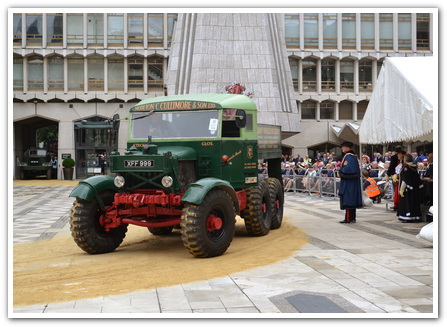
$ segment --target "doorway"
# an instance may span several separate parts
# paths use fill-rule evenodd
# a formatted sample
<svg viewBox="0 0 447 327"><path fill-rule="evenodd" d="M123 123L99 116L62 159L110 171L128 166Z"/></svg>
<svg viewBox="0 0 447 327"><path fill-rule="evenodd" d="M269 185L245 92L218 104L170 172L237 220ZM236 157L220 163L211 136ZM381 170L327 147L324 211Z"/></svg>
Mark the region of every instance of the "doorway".
<svg viewBox="0 0 447 327"><path fill-rule="evenodd" d="M76 162L76 175L78 179L83 179L92 176L99 175L110 174L109 157L110 152L117 150L117 137L118 133L112 127L112 126L108 120L100 117L94 117L89 119L75 122L75 140Z"/></svg>

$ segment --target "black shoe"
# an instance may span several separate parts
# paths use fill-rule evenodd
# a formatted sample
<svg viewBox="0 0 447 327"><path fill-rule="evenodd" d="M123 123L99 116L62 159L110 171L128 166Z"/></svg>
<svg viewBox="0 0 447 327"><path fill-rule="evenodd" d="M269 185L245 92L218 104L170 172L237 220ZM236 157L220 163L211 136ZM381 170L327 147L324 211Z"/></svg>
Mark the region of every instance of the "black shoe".
<svg viewBox="0 0 447 327"><path fill-rule="evenodd" d="M339 223L346 224L352 223L356 223L356 220L354 219L350 221L345 220L341 221L339 221Z"/></svg>

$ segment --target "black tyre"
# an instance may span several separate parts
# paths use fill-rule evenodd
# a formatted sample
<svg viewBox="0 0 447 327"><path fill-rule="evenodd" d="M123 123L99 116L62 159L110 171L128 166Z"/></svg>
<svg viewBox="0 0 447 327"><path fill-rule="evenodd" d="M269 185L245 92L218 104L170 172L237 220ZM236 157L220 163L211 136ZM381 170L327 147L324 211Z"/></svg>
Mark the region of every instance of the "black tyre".
<svg viewBox="0 0 447 327"><path fill-rule="evenodd" d="M268 234L271 228L272 216L272 203L270 197L269 189L267 183L262 179L257 186L247 189L247 202L246 207L243 212L243 216L247 232L252 235L257 236L262 236Z"/></svg>
<svg viewBox="0 0 447 327"><path fill-rule="evenodd" d="M268 187L272 204L272 212L271 229L277 229L281 226L283 218L284 193L284 191L280 181L275 178L267 178L266 180Z"/></svg>
<svg viewBox="0 0 447 327"><path fill-rule="evenodd" d="M148 227L149 232L153 234L154 235L163 235L170 234L174 228L174 226L167 226L165 227Z"/></svg>
<svg viewBox="0 0 447 327"><path fill-rule="evenodd" d="M100 224L99 219L104 212L100 207L96 199L90 201L86 201L82 199L76 199L71 209L70 218L71 233L76 243L81 249L90 254L96 254L112 252L121 244L127 231L127 224L124 224L112 229L107 232ZM112 191L105 191L100 194L100 196L105 206L112 205L114 194Z"/></svg>
<svg viewBox="0 0 447 327"><path fill-rule="evenodd" d="M233 202L229 194L221 189L212 189L206 196L201 204L197 205L188 203L184 206L183 210L181 226L181 236L184 245L193 256L202 258L219 256L223 254L230 245L233 239L235 231L236 216Z"/></svg>

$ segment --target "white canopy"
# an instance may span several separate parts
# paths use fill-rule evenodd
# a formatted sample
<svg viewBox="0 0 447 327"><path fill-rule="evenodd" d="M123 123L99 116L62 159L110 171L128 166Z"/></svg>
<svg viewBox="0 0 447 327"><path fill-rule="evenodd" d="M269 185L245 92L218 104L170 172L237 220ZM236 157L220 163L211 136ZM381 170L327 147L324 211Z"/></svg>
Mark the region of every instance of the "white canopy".
<svg viewBox="0 0 447 327"><path fill-rule="evenodd" d="M433 141L433 108L437 109L438 100L438 65L436 57L395 57L385 59L359 130L359 140L361 144L378 144L403 141Z"/></svg>

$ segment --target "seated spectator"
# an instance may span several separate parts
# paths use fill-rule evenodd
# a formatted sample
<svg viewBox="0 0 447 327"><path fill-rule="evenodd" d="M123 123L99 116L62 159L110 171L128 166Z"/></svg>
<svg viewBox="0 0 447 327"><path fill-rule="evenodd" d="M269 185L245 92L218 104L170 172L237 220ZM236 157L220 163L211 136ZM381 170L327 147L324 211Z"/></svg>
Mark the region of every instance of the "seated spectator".
<svg viewBox="0 0 447 327"><path fill-rule="evenodd" d="M369 170L367 171L371 170L370 160L369 155L368 157L365 153L362 157L362 162L361 166L363 170Z"/></svg>
<svg viewBox="0 0 447 327"><path fill-rule="evenodd" d="M372 163L371 161L371 170L369 171L370 177L374 178L378 178L379 174L379 168L378 163L377 161L373 161Z"/></svg>

